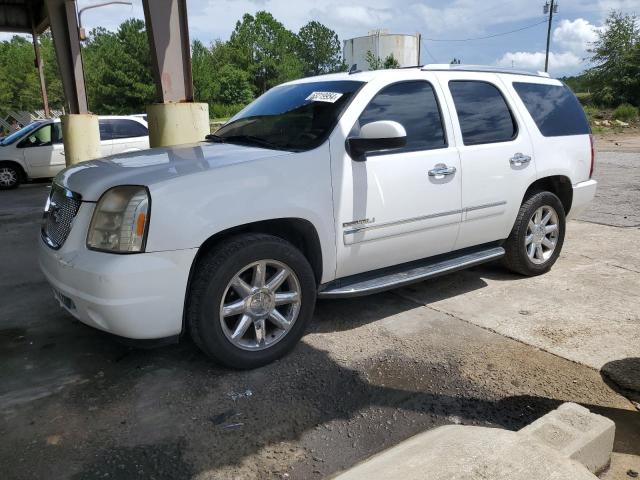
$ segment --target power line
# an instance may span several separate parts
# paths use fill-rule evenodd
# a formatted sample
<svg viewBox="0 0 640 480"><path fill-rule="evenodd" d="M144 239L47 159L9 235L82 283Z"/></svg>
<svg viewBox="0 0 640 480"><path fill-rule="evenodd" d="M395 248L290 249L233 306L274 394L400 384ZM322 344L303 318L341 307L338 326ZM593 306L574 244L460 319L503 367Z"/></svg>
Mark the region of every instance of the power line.
<svg viewBox="0 0 640 480"><path fill-rule="evenodd" d="M424 49L427 53L430 58L436 63L439 63L432 53L431 53L427 47L425 41L424 43L424 39L421 39L421 42Z"/></svg>
<svg viewBox="0 0 640 480"><path fill-rule="evenodd" d="M435 42L463 42L470 41L479 40L497 37L519 32L539 25L547 22L547 16L545 19L539 22L517 29L509 31L485 36L477 37L462 39L444 39L424 38L424 40Z"/></svg>

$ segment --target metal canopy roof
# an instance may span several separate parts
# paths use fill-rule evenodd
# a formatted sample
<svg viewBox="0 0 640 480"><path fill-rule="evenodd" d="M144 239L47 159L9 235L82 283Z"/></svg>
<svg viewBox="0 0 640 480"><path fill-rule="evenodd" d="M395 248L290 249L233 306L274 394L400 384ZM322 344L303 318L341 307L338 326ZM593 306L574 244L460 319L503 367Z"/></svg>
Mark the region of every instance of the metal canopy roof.
<svg viewBox="0 0 640 480"><path fill-rule="evenodd" d="M30 33L42 33L49 25L49 21L44 3L44 0L0 0L0 32Z"/></svg>

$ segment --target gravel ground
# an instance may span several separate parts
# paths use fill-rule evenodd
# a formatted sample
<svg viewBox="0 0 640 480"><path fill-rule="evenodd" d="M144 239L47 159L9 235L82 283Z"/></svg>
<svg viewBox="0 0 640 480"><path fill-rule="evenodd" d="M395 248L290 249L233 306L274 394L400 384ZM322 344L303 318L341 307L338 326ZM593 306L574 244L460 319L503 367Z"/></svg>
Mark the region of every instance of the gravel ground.
<svg viewBox="0 0 640 480"><path fill-rule="evenodd" d="M617 425L615 455L632 467L640 454L640 422L634 406L594 369L469 323L466 319L396 291L359 299L319 302L312 328L292 354L269 366L249 372L228 371L211 363L189 342L153 350L135 350L77 322L57 306L37 266L34 254L40 213L47 186L39 184L0 194L0 297L0 462L3 479L55 478L94 479L114 478L197 479L248 478L321 478L337 472L420 431L451 423L520 428L565 401L574 401L613 419ZM611 216L619 198L630 193L616 191L618 169L634 161L623 154L601 154L598 174L603 186L595 206L582 220L614 223L628 220ZM443 278L434 301L455 297L468 298L487 285L483 278L497 270L494 265L467 271L459 281ZM518 282L511 289L517 295Z"/></svg>

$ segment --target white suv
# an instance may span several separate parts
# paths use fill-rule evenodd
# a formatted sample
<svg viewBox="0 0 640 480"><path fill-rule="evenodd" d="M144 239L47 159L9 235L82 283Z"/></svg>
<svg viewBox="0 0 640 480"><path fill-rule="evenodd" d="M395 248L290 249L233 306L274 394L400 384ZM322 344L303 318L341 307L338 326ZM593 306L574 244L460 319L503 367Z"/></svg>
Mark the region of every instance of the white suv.
<svg viewBox="0 0 640 480"><path fill-rule="evenodd" d="M328 75L295 81L273 88L240 112L203 143L115 156L70 167L56 176L43 220L40 263L61 305L82 322L119 336L137 339L176 339L187 331L205 353L229 366L249 369L274 360L295 346L310 321L316 298L337 298L369 294L500 258L509 269L527 276L547 272L558 258L563 243L567 216L579 213L595 194L596 182L591 179L594 158L589 126L577 99L563 83L543 75L442 66Z"/></svg>
<svg viewBox="0 0 640 480"><path fill-rule="evenodd" d="M0 140L0 189L8 189L15 188L21 183L29 179L44 178L52 178L65 167L65 160L61 124L59 119L36 121ZM148 132L146 119L136 115L137 116L99 116L101 155L105 156L124 152L140 150L149 148Z"/></svg>

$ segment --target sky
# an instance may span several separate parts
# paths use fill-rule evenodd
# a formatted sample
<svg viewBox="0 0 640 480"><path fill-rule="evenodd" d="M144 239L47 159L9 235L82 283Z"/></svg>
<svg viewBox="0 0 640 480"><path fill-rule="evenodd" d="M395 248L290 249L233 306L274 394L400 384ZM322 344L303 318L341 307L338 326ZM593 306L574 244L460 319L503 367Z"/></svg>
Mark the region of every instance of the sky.
<svg viewBox="0 0 640 480"><path fill-rule="evenodd" d="M422 63L448 63L455 57L468 64L484 64L538 70L543 70L547 27L543 13L544 0L348 0L187 0L188 16L191 39L199 39L206 44L217 39L226 40L243 14L266 9L288 28L295 31L310 20L317 20L336 31L340 40L365 35L371 30L385 29L390 33L421 33L423 37ZM558 12L553 19L550 61L549 71L553 77L579 73L589 67L587 50L596 37L608 13L613 9L640 15L640 0L560 0ZM116 5L90 10L83 14L83 23L87 29L100 25L114 31L122 21L132 17L143 18L142 0L132 0L133 6ZM79 9L103 0L78 0ZM524 29L514 33L485 39L476 38L518 30ZM0 40L7 39L7 34L0 34ZM468 41L450 41L472 39Z"/></svg>

